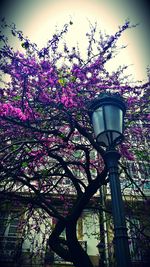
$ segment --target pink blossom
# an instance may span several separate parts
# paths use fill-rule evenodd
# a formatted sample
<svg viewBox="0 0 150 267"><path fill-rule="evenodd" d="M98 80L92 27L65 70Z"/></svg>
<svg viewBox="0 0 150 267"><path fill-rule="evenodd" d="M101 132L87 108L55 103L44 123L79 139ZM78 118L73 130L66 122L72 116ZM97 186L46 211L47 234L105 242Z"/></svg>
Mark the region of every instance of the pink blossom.
<svg viewBox="0 0 150 267"><path fill-rule="evenodd" d="M150 120L150 114L148 114L147 117L148 120Z"/></svg>
<svg viewBox="0 0 150 267"><path fill-rule="evenodd" d="M128 96L127 103L130 105L134 104L137 100L137 97L130 96L129 98Z"/></svg>
<svg viewBox="0 0 150 267"><path fill-rule="evenodd" d="M8 116L12 117L17 118L23 121L27 120L27 116L24 114L20 108L17 108L13 106L9 103L4 104L6 103L2 104L0 104L0 112L1 116L6 116L4 117Z"/></svg>
<svg viewBox="0 0 150 267"><path fill-rule="evenodd" d="M135 158L132 152L130 150L129 152L129 147L127 143L127 145L125 144L121 144L120 146L120 150L121 154L129 160L133 161L134 159L135 161Z"/></svg>

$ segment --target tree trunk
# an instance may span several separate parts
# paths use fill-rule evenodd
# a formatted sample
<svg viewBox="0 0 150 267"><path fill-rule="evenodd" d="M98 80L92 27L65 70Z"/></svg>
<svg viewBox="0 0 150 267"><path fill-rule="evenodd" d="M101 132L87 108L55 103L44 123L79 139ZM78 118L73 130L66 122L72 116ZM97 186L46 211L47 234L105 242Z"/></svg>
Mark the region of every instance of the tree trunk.
<svg viewBox="0 0 150 267"><path fill-rule="evenodd" d="M75 267L93 267L93 265L89 257L84 249L80 245L76 235L76 226L77 222L72 220L68 222L66 228L66 236L69 249L69 251L71 255L72 261Z"/></svg>

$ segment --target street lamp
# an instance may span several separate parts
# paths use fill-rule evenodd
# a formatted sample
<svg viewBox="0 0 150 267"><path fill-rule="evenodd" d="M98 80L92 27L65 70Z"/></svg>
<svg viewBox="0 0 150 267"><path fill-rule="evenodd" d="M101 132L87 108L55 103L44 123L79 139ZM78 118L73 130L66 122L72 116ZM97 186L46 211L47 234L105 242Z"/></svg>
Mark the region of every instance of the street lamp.
<svg viewBox="0 0 150 267"><path fill-rule="evenodd" d="M124 102L122 98L119 94L114 94L106 93L99 96L91 102L89 108L89 112L95 135L97 143L101 146L105 147L104 160L109 172L109 179L111 192L112 206L112 212L114 224L114 236L115 254L117 263L117 267L131 267L131 262L129 248L127 230L126 226L124 209L119 178L118 171L118 162L120 158L118 151L114 148L123 141L124 120L124 116L126 111L126 107Z"/></svg>

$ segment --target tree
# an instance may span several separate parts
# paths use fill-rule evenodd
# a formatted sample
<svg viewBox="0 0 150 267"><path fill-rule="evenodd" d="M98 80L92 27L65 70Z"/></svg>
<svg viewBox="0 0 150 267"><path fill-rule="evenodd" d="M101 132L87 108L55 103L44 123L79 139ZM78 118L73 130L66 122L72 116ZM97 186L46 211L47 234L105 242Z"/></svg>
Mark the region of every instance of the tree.
<svg viewBox="0 0 150 267"><path fill-rule="evenodd" d="M140 161L148 162L146 140L148 132L148 103L147 99L149 83L133 85L128 82L128 77L122 75L128 66L120 67L112 73L108 72L105 64L115 56L116 46L117 41L124 31L132 27L127 20L114 35L108 36L99 32L99 37L95 40L96 26L91 26L91 32L86 34L88 39L87 58L83 60L77 48L69 48L63 39L72 23L65 24L63 29L52 36L45 47L38 49L37 45L30 42L14 24L8 25L3 18L2 23L2 30L6 28L10 29L12 35L19 39L22 47L20 51L16 51L9 44L9 39L1 32L1 84L0 93L1 97L0 108L0 134L1 138L0 147L0 173L2 190L0 192L1 199L8 199L24 204L29 215L37 207L49 216L55 218L57 222L49 238L49 245L59 256L74 263L75 266L84 266L89 267L93 266L88 256L78 242L76 232L76 224L83 210L100 187L108 182L107 175L107 168L104 162L105 149L98 146L93 136L93 132L88 113L89 102L99 94L104 92L119 93L127 101L127 108L125 134L125 142L118 147L123 158L120 168L126 173L127 178L131 183L135 183L129 174L125 165L127 161ZM57 197L63 208L59 210L54 203ZM60 235L65 229L66 235L66 240L61 240ZM137 190L145 197L139 185ZM71 194L73 200L68 203L68 198ZM45 222L44 215L39 218ZM65 182L69 183L69 187L64 186ZM19 192L29 192L23 195Z"/></svg>

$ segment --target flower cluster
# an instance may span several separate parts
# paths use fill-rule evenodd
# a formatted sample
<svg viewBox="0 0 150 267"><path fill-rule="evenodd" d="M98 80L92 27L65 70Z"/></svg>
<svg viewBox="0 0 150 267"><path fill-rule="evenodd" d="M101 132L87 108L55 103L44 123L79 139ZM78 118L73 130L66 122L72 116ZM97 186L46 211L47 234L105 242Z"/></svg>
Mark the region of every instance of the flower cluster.
<svg viewBox="0 0 150 267"><path fill-rule="evenodd" d="M21 121L25 121L27 120L27 116L24 114L20 108L17 108L13 106L9 103L5 104L6 103L2 104L0 102L0 113L2 117L7 117L5 118L10 117L20 119Z"/></svg>

